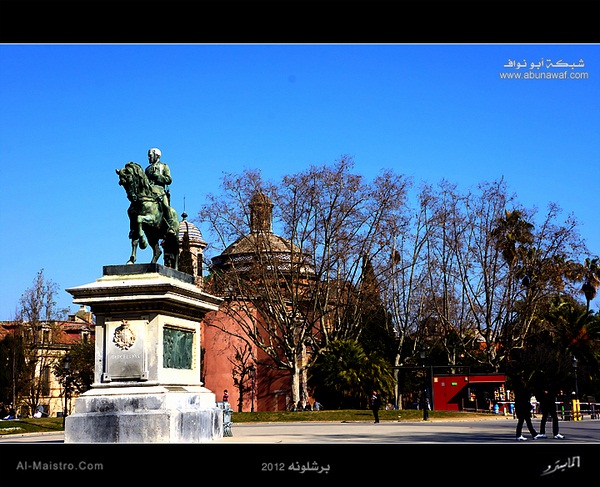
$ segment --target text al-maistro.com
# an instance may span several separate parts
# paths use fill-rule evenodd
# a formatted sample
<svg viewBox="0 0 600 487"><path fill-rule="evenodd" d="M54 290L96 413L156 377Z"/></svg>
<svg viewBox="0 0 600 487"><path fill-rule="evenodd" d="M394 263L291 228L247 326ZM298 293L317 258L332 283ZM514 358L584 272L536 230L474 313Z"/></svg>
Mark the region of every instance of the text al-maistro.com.
<svg viewBox="0 0 600 487"><path fill-rule="evenodd" d="M74 462L50 461L19 461L16 466L16 470L21 471L29 471L27 470L36 471L101 471L104 467L102 463L93 463L84 461Z"/></svg>

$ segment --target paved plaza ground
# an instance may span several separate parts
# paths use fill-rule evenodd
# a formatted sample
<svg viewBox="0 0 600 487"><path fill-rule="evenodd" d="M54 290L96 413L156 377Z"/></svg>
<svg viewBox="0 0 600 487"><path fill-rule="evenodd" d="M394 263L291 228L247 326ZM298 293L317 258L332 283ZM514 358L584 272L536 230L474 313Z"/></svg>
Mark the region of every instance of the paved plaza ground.
<svg viewBox="0 0 600 487"><path fill-rule="evenodd" d="M80 480L91 485L90 481L109 481L115 478L154 485L159 469L182 481L212 484L224 478L228 484L244 479L258 483L312 486L358 485L367 482L373 474L378 484L391 475L402 477L391 484L416 484L415 475L423 476L423 486L450 482L454 478L472 478L485 486L576 485L600 485L600 420L560 421L560 431L566 438L532 440L525 427L526 442L515 441L516 419L501 416L478 420L440 420L405 422L354 422L234 423L231 436L208 443L191 445L123 444L64 444L62 433L14 435L0 437L0 486L5 487L31 485L35 482L53 483L68 476L69 482ZM539 430L539 418L533 421ZM550 423L546 433L552 433Z"/></svg>
<svg viewBox="0 0 600 487"><path fill-rule="evenodd" d="M369 422L294 422L272 423L233 423L232 432L233 436L220 439L215 442L221 444L255 443L260 444L327 444L331 443L364 444L420 444L477 443L515 443L516 420L509 416L491 416L487 418L471 420L387 421L376 424ZM535 440L539 443L600 443L600 419L579 421L559 421L560 433L566 437L562 440L551 439L551 423L547 424L548 439ZM62 443L64 438L62 432L56 433L13 435L0 436L0 443ZM535 444L524 425L523 433L531 443ZM539 432L539 417L532 421Z"/></svg>

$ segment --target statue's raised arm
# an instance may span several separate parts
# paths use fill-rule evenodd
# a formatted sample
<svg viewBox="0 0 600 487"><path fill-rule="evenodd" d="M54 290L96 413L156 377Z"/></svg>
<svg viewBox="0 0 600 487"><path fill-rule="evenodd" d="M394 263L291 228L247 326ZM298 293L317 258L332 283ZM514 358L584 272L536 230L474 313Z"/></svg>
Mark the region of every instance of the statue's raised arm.
<svg viewBox="0 0 600 487"><path fill-rule="evenodd" d="M153 250L152 263L156 263L161 255L161 241L165 252L164 259L164 265L177 269L179 246L178 238L179 228L179 222L176 211L170 206L170 199L169 186L172 182L169 166L160 161L161 153L158 148L151 148L148 152L148 158L149 164L145 171L136 162L129 162L120 170L115 170L119 176L119 184L123 186L131 203L127 211L130 221L130 230L129 235L132 245L132 252L128 263L135 264L137 248L145 249L149 244Z"/></svg>

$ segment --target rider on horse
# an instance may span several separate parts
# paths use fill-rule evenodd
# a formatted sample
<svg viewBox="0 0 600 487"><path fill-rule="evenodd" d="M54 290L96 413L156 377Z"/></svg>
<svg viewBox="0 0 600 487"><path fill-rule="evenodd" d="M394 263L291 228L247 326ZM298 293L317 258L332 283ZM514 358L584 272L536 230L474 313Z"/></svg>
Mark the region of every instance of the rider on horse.
<svg viewBox="0 0 600 487"><path fill-rule="evenodd" d="M159 162L160 152L157 148L149 149L148 155L150 166L145 170L138 164L134 162L129 162L120 170L115 170L119 177L119 184L123 186L131 203L127 211L130 222L130 229L129 236L132 246L132 251L128 263L133 264L136 260L136 254L138 246L144 250L149 244L153 251L152 263L156 263L162 253L161 245L164 249L164 262L166 267L178 268L179 241L178 242L179 222L175 210L170 206L167 186L172 182L169 169L166 164Z"/></svg>
<svg viewBox="0 0 600 487"><path fill-rule="evenodd" d="M169 167L168 165L160 161L161 151L157 148L150 148L148 154L149 166L144 170L152 186L153 192L157 195L157 200L161 202L163 216L168 228L167 233L175 234L175 230L178 226L178 219L176 222L177 215L171 210L170 203L170 195L167 186L171 184L172 180Z"/></svg>

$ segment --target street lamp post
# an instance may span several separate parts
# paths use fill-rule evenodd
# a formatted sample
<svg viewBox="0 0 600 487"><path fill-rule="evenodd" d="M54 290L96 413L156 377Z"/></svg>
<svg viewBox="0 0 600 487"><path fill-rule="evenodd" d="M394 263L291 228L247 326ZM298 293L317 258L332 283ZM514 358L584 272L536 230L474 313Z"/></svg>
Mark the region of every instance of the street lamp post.
<svg viewBox="0 0 600 487"><path fill-rule="evenodd" d="M66 355L64 361L64 365L63 365L65 373L65 401L63 415L63 428L64 430L68 407L68 399L69 383L70 375L69 377L71 363L70 365L71 360L69 355Z"/></svg>
<svg viewBox="0 0 600 487"><path fill-rule="evenodd" d="M579 413L579 404L578 381L577 373L578 363L578 359L573 355L572 364L574 372L575 392L575 397L572 405L573 411L573 420L580 420Z"/></svg>
<svg viewBox="0 0 600 487"><path fill-rule="evenodd" d="M255 412L255 386L256 372L256 368L253 364L249 369L249 372L251 380L251 412Z"/></svg>
<svg viewBox="0 0 600 487"><path fill-rule="evenodd" d="M573 355L572 363L574 371L575 391L576 395L576 399L580 398L579 397L578 390L578 379L577 374L578 364L578 360L575 355L574 357Z"/></svg>

